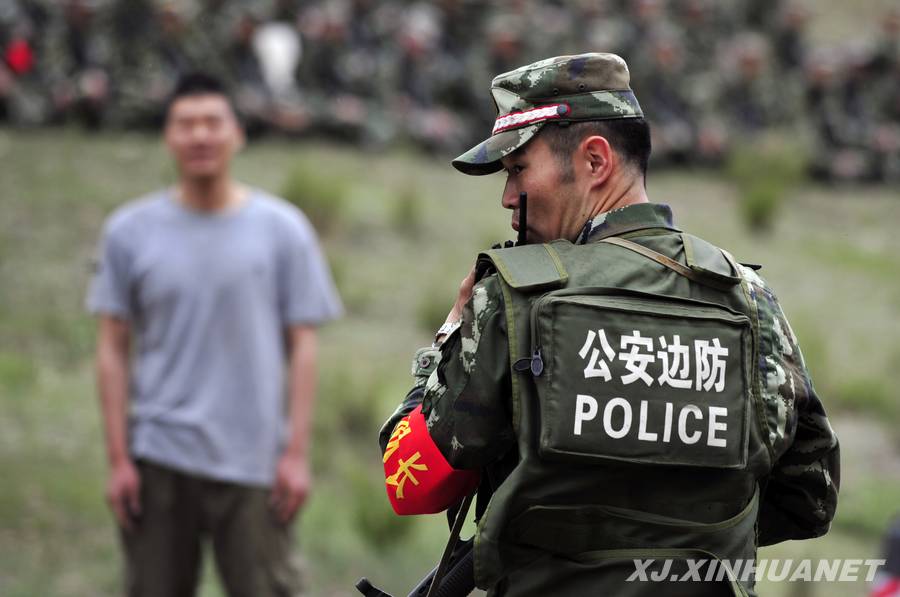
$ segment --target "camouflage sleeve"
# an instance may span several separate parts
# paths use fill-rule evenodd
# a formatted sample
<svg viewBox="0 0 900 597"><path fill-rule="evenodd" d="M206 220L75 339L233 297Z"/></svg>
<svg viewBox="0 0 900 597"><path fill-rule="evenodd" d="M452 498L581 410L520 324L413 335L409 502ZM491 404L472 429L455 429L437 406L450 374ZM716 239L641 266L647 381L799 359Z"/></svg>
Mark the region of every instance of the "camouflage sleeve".
<svg viewBox="0 0 900 597"><path fill-rule="evenodd" d="M759 361L760 386L769 434L769 440L775 460L771 474L763 480L765 491L759 517L759 545L764 546L790 539L800 539L820 536L826 532L835 513L839 483L839 446L822 404L814 389L795 336L775 296L762 279L753 270L745 270L752 298L757 308L760 331Z"/></svg>
<svg viewBox="0 0 900 597"><path fill-rule="evenodd" d="M442 345L440 364L428 380L424 392L423 410L431 436L451 465L459 469L479 468L496 461L514 444L509 401L510 392L509 351L501 288L496 274L485 278L474 286L472 299L464 307L460 328Z"/></svg>
<svg viewBox="0 0 900 597"><path fill-rule="evenodd" d="M459 469L480 468L498 459L512 446L514 439L508 400L510 395L509 357L501 289L496 276L489 276L475 284L472 298L464 307L460 327L447 338L440 349L423 348L416 352L412 367L415 384L382 427L378 438L383 452L397 423L421 404L433 440L452 467Z"/></svg>
<svg viewBox="0 0 900 597"><path fill-rule="evenodd" d="M489 276L475 285L472 298L464 308L460 328L450 335L441 347L439 355L420 349L414 364L415 386L384 426L380 435L383 450L395 424L421 402L431 437L451 466L458 469L479 468L498 459L512 446L514 438L509 411L509 366L505 319L502 303L502 294L496 276ZM422 367L425 355L431 370Z"/></svg>

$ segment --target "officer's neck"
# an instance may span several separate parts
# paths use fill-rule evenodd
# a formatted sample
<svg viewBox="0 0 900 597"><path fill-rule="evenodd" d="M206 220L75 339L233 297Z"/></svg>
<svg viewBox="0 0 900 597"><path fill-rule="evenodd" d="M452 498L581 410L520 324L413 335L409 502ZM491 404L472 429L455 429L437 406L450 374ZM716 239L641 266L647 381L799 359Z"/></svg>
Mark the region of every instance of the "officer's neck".
<svg viewBox="0 0 900 597"><path fill-rule="evenodd" d="M643 175L629 175L627 176L613 176L601 187L595 190L598 192L590 213L591 220L600 214L615 210L630 205L649 202L644 182Z"/></svg>

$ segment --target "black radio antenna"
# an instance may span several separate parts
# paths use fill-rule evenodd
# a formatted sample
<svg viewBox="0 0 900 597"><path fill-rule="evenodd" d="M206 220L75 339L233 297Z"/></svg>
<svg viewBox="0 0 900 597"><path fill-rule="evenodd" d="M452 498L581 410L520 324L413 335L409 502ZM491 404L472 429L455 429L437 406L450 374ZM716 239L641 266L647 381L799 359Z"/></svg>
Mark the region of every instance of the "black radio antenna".
<svg viewBox="0 0 900 597"><path fill-rule="evenodd" d="M519 209L518 232L518 236L516 245L519 246L526 244L527 240L526 236L527 232L527 192L521 192L519 196Z"/></svg>

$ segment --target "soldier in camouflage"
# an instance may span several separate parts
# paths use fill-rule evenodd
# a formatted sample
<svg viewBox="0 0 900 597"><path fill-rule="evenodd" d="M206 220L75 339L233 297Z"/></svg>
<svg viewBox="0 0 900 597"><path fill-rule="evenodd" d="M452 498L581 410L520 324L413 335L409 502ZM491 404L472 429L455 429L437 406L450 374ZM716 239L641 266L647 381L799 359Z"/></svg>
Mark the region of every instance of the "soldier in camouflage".
<svg viewBox="0 0 900 597"><path fill-rule="evenodd" d="M626 62L611 53L550 58L495 77L491 89L498 116L491 136L452 162L455 168L471 176L506 170L502 206L513 211L512 228L520 226L520 192L528 192L527 245L486 251L460 286L458 298L431 348L418 350L413 365L415 385L381 429L388 492L396 511L421 514L454 504L471 482L441 483L429 478L448 463L455 475L480 470L478 527L475 538L475 580L490 595L755 595L753 578L712 577L711 582L634 582L635 559L671 560L674 574L699 557L710 571L718 562L755 559L757 546L824 535L834 515L839 483L838 441L815 392L796 339L774 294L752 266L738 264L727 252L675 228L669 207L648 202L644 183L650 147L648 127L630 86ZM394 485L415 460L415 479L400 492ZM691 415L703 421L693 435L685 432ZM658 338L660 352L640 353L635 343L653 347ZM436 445L444 461L420 457ZM708 350L717 350L723 360L710 364ZM648 375L658 360L663 363L660 377ZM681 350L685 356L680 366L668 359ZM416 435L419 419L428 433Z"/></svg>
<svg viewBox="0 0 900 597"><path fill-rule="evenodd" d="M754 578L723 578L693 584L633 582L634 559L672 560L672 572L693 566L691 558L704 553L704 565L755 558L757 546L825 534L835 511L839 480L838 443L811 382L794 335L776 299L753 267L738 264L727 252L675 228L669 207L648 202L644 182L649 151L649 130L630 86L626 62L611 53L550 58L495 77L491 88L498 115L491 136L452 162L457 169L472 176L506 170L503 206L513 211L513 229L520 224L519 192L528 192L527 245L488 251L461 285L459 295L433 347L417 351L414 363L415 386L381 430L382 452L393 435L391 454L384 456L389 495L397 512L414 513L402 500L416 500L418 511L427 512L462 498L427 478L444 464L420 458L430 441L455 471L482 470L475 549L475 582L492 595L554 594L678 595L754 595ZM696 384L686 377L691 361L669 367L669 355L696 349ZM397 478L416 459L416 481L392 495ZM687 435L688 412L710 424ZM658 337L660 353L640 354L631 342L653 347ZM664 363L659 378L649 376L647 366L658 358ZM424 420L425 440L415 434L415 415ZM710 365L706 349L718 350L723 360ZM695 335L708 324L713 341ZM598 332L600 345L587 358ZM624 351L614 355L617 335Z"/></svg>

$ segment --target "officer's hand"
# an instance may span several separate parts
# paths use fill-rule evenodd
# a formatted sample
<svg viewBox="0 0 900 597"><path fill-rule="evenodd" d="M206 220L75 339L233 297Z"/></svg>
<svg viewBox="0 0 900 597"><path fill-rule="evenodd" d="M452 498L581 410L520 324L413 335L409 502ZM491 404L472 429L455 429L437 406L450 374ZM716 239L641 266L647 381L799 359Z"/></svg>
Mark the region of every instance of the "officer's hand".
<svg viewBox="0 0 900 597"><path fill-rule="evenodd" d="M133 529L141 513L140 490L140 476L133 462L129 459L125 459L118 463L114 464L111 468L107 484L106 496L110 507L114 514L117 521L121 527L128 531Z"/></svg>
<svg viewBox="0 0 900 597"><path fill-rule="evenodd" d="M270 505L273 509L277 518L281 523L286 524L291 521L308 496L311 485L311 475L307 459L287 452L280 458L277 466L275 479L270 500Z"/></svg>
<svg viewBox="0 0 900 597"><path fill-rule="evenodd" d="M473 267L468 274L462 281L460 285L457 299L445 321L449 323L457 322L461 319L463 308L467 302L471 299L475 280L475 267Z"/></svg>

